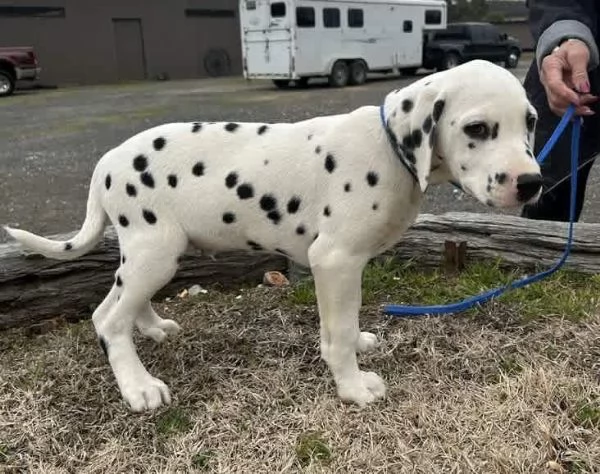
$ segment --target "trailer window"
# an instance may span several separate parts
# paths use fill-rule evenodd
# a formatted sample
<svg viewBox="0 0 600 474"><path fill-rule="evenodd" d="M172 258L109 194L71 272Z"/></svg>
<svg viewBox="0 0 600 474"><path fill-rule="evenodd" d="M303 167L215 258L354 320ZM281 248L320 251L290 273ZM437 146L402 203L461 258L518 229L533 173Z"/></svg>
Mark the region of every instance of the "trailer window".
<svg viewBox="0 0 600 474"><path fill-rule="evenodd" d="M403 23L403 32L412 32L413 30L413 22L410 20L405 20Z"/></svg>
<svg viewBox="0 0 600 474"><path fill-rule="evenodd" d="M249 10L256 10L256 1L254 0L247 0L246 3L246 9Z"/></svg>
<svg viewBox="0 0 600 474"><path fill-rule="evenodd" d="M271 4L271 16L275 18L281 17L285 17L286 13L286 4L283 2L276 2Z"/></svg>
<svg viewBox="0 0 600 474"><path fill-rule="evenodd" d="M303 27L308 28L315 27L315 12L314 8L310 7L296 7L296 22L298 27Z"/></svg>
<svg viewBox="0 0 600 474"><path fill-rule="evenodd" d="M337 8L323 8L323 23L325 28L339 28L341 25L340 14L340 10Z"/></svg>
<svg viewBox="0 0 600 474"><path fill-rule="evenodd" d="M364 26L364 22L363 11L362 9L348 9L348 26L352 28L360 28Z"/></svg>
<svg viewBox="0 0 600 474"><path fill-rule="evenodd" d="M425 23L429 25L436 25L441 24L442 17L441 12L442 11L436 10L427 10L425 13Z"/></svg>

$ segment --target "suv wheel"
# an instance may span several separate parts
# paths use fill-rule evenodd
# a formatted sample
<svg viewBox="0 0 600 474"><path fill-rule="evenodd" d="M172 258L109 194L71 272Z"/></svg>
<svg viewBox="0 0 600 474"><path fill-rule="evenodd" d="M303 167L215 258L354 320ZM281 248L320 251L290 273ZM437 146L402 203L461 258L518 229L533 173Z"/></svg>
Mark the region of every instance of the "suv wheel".
<svg viewBox="0 0 600 474"><path fill-rule="evenodd" d="M517 67L519 60L520 56L519 51L515 49L511 49L510 51L509 49L508 55L505 61L505 67L509 69L513 69Z"/></svg>
<svg viewBox="0 0 600 474"><path fill-rule="evenodd" d="M367 79L367 67L363 60L358 60L352 62L350 66L349 81L350 85L361 85L365 83Z"/></svg>
<svg viewBox="0 0 600 474"><path fill-rule="evenodd" d="M329 84L334 87L343 87L347 85L349 80L349 70L348 66L346 62L340 60L335 62L331 71L329 78Z"/></svg>
<svg viewBox="0 0 600 474"><path fill-rule="evenodd" d="M451 69L459 65L460 63L460 58L457 53L450 52L445 54L442 60L441 65L441 70L446 70Z"/></svg>
<svg viewBox="0 0 600 474"><path fill-rule="evenodd" d="M15 87L15 79L13 75L9 72L5 70L0 70L0 96L7 96L11 95L14 91Z"/></svg>

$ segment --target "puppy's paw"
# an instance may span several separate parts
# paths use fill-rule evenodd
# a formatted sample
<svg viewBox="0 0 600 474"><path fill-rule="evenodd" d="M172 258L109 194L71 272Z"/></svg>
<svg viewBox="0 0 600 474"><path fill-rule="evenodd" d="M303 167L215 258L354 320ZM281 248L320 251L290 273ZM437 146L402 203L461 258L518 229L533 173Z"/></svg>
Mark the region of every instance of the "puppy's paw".
<svg viewBox="0 0 600 474"><path fill-rule="evenodd" d="M384 398L386 394L386 387L383 379L373 372L366 372L360 371L358 377L347 381L340 381L338 384L338 396L344 401L354 403L362 408L378 399Z"/></svg>
<svg viewBox="0 0 600 474"><path fill-rule="evenodd" d="M137 324L141 334L159 343L164 341L168 335L174 335L181 331L181 327L174 320L166 319L161 319L153 321L152 325L146 325L142 322Z"/></svg>
<svg viewBox="0 0 600 474"><path fill-rule="evenodd" d="M122 397L129 405L132 411L139 412L156 409L162 405L171 403L171 398L169 390L166 384L159 379L152 376L147 372L138 376L132 377L122 384L121 391Z"/></svg>
<svg viewBox="0 0 600 474"><path fill-rule="evenodd" d="M362 353L369 352L375 349L378 345L378 341L376 335L368 332L361 332L358 340L357 347L357 352Z"/></svg>

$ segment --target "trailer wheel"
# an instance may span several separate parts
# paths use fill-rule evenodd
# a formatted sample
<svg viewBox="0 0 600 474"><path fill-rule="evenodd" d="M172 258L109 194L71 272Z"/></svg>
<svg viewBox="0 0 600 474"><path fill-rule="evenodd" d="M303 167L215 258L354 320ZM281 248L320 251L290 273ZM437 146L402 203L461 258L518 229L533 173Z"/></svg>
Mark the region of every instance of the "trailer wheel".
<svg viewBox="0 0 600 474"><path fill-rule="evenodd" d="M286 89L289 87L290 81L288 80L278 79L273 80L273 82L276 87L280 89Z"/></svg>
<svg viewBox="0 0 600 474"><path fill-rule="evenodd" d="M349 84L354 85L361 85L365 83L367 79L367 66L363 60L357 60L352 62L350 66L349 77Z"/></svg>
<svg viewBox="0 0 600 474"><path fill-rule="evenodd" d="M329 78L329 82L330 86L337 87L343 87L347 85L349 80L349 69L347 63L340 60L336 61L332 68Z"/></svg>
<svg viewBox="0 0 600 474"><path fill-rule="evenodd" d="M460 65L461 61L459 55L454 52L449 52L444 55L441 63L440 70L448 70Z"/></svg>

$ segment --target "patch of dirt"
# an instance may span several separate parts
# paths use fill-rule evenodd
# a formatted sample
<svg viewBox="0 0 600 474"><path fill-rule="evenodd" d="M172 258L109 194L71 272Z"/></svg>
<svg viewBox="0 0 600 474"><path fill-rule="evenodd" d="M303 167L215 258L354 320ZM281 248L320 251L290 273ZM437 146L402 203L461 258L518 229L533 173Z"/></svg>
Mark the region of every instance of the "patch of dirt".
<svg viewBox="0 0 600 474"><path fill-rule="evenodd" d="M388 384L388 399L362 409L338 401L330 374L318 353L318 316L315 307L290 304L289 288L256 288L233 293L211 293L155 306L166 317L177 319L184 332L160 345L135 335L140 356L152 374L163 379L172 388L173 404L152 413L132 414L123 402L89 321L60 327L47 334L26 337L20 329L3 333L0 343L0 472L196 472L249 473L299 472L490 473L600 472L600 414L598 374L600 355L600 318L594 316L581 323L550 319L523 322L517 314L509 314L497 303L474 315L406 320L383 317L376 304L364 308L360 327L381 337L381 346L371 354L359 356L361 368L378 372Z"/></svg>

